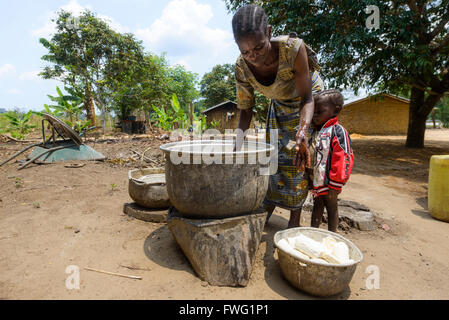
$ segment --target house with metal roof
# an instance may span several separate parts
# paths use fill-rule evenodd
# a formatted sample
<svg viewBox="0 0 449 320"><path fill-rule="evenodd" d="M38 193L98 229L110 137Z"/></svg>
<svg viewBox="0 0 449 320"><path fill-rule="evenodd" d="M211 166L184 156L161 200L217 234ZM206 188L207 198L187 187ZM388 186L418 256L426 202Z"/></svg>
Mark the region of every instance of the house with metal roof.
<svg viewBox="0 0 449 320"><path fill-rule="evenodd" d="M378 94L362 97L345 104L339 115L339 122L347 129L350 134L355 133L369 135L386 135L393 134L402 135L407 133L409 118L409 99L386 93L378 93Z"/></svg>

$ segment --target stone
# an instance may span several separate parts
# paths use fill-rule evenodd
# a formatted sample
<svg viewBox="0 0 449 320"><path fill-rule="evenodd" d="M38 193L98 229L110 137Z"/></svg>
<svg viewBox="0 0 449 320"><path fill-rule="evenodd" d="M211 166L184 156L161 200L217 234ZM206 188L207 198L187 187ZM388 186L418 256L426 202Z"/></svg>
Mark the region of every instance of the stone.
<svg viewBox="0 0 449 320"><path fill-rule="evenodd" d="M355 201L347 200L340 200L339 198L338 202L338 206L341 207L349 207L359 211L370 211L370 209L366 206L362 204Z"/></svg>
<svg viewBox="0 0 449 320"><path fill-rule="evenodd" d="M191 219L183 217L175 208L171 206L167 220L169 230L196 272L200 279L214 286L220 286L243 287L247 285L251 274L257 250L260 243L267 214L265 210L261 208L247 215L221 219Z"/></svg>
<svg viewBox="0 0 449 320"><path fill-rule="evenodd" d="M362 231L371 231L375 229L374 214L369 211L356 210L351 208L343 207L339 207L339 220L343 220L353 227L357 228Z"/></svg>
<svg viewBox="0 0 449 320"><path fill-rule="evenodd" d="M123 208L124 213L134 218L145 221L150 222L162 223L167 221L168 211L167 209L163 210L159 209L152 209L146 208L141 206L136 203L125 203Z"/></svg>

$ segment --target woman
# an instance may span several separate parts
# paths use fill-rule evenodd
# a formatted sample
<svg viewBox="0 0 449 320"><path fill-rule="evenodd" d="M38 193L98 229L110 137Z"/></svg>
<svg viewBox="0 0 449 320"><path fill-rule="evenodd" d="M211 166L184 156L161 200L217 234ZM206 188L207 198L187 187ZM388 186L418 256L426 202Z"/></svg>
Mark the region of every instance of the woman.
<svg viewBox="0 0 449 320"><path fill-rule="evenodd" d="M301 39L297 38L295 34L275 38L271 38L272 27L268 24L267 17L263 9L254 5L248 5L239 9L235 14L232 21L234 37L241 53L236 63L235 72L238 108L240 109L239 122L239 127L244 133L249 127L253 113L252 108L255 102L254 89L272 100L267 117L267 141L270 141L270 129L278 129L278 172L271 176L268 190L264 203L268 213L267 221L277 205L291 211L288 227L299 227L301 210L308 193L308 182L305 172L305 167L310 167L310 155L308 149L309 128L314 112L314 104L311 92L322 91L322 82L318 74L319 67L316 62L315 53L308 48ZM242 137L237 137L237 149L241 148ZM296 141L295 148L288 148L289 141Z"/></svg>

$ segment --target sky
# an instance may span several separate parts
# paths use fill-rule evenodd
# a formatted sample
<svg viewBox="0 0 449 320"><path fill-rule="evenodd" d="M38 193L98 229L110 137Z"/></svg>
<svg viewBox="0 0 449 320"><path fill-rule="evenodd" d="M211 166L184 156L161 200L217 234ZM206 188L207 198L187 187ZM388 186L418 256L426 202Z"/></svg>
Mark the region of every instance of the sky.
<svg viewBox="0 0 449 320"><path fill-rule="evenodd" d="M55 29L51 20L61 8L77 15L87 8L106 21L116 31L133 33L137 39L142 40L146 50L156 54L166 53L170 65L180 64L190 71L197 73L200 78L217 64L234 63L240 53L233 39L231 23L232 15L228 13L223 0L174 0L170 1L140 0L110 0L106 1L94 0L20 0L14 1L0 0L1 7L0 18L0 37L2 44L0 52L0 107L9 110L18 107L23 110L42 110L45 103L51 103L46 94L56 95L56 86L62 87L61 83L55 80L44 80L37 75L48 63L40 59L47 51L39 42L39 37L50 38Z"/></svg>
<svg viewBox="0 0 449 320"><path fill-rule="evenodd" d="M146 50L156 54L166 53L170 65L180 64L199 75L199 79L217 64L234 63L239 54L238 48L233 39L231 26L232 14L228 13L223 0L111 0L15 0L0 0L1 9L0 16L0 37L2 45L0 52L0 108L11 110L17 107L24 111L30 109L38 111L43 110L43 105L51 103L46 94L56 95L56 86L62 87L62 83L55 80L44 80L37 75L48 63L40 59L48 51L38 42L41 37L50 39L55 29L51 19L56 17L56 12L62 9L72 12L75 16L88 9L97 14L99 18L106 20L113 29L121 33L128 32L133 33L137 39L142 40Z"/></svg>

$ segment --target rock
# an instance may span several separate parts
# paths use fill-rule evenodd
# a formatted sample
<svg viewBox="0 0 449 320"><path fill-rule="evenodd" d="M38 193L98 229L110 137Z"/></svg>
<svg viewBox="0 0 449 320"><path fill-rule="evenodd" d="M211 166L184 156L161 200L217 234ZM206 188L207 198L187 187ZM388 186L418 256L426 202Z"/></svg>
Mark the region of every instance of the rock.
<svg viewBox="0 0 449 320"><path fill-rule="evenodd" d="M188 259L201 280L215 286L247 286L255 260L256 253L261 239L266 218L267 212L261 208L252 214L222 219L191 219L185 218L173 207L169 209L168 226L174 238Z"/></svg>
<svg viewBox="0 0 449 320"><path fill-rule="evenodd" d="M149 209L141 206L135 203L125 203L123 208L124 213L134 218L145 221L150 222L154 222L161 223L167 221L168 210L154 209Z"/></svg>
<svg viewBox="0 0 449 320"><path fill-rule="evenodd" d="M338 202L338 206L341 207L350 207L356 210L361 211L370 211L370 209L366 206L362 204L355 201L347 200L339 200Z"/></svg>
<svg viewBox="0 0 449 320"><path fill-rule="evenodd" d="M352 209L353 210L344 209L347 207L339 208L339 220L343 220L347 222L350 226L355 227L362 231L369 231L374 230L375 227L374 216L371 212L367 211L356 210Z"/></svg>
<svg viewBox="0 0 449 320"><path fill-rule="evenodd" d="M390 229L389 225L387 224L383 224L382 227L384 230L388 232Z"/></svg>

